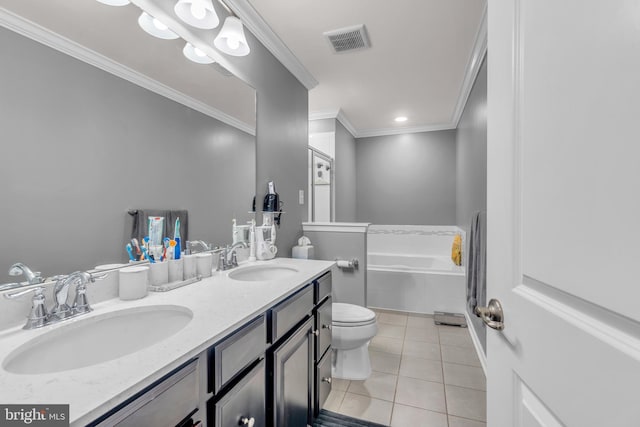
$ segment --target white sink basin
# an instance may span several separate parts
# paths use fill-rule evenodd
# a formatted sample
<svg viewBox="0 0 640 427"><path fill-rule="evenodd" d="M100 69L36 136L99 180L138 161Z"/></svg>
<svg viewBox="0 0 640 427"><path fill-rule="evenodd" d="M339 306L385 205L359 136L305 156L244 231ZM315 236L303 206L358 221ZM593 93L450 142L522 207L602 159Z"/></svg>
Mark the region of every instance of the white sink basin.
<svg viewBox="0 0 640 427"><path fill-rule="evenodd" d="M84 319L68 320L69 324L57 328L24 344L8 355L3 362L3 367L6 371L18 374L37 374L57 372L85 367L115 359L138 351L161 341L183 329L192 319L193 313L185 307L169 305L143 307L116 311Z"/></svg>
<svg viewBox="0 0 640 427"><path fill-rule="evenodd" d="M258 266L252 266L240 268L229 273L229 278L241 281L270 281L282 279L295 274L299 271L295 268L276 265L260 265Z"/></svg>

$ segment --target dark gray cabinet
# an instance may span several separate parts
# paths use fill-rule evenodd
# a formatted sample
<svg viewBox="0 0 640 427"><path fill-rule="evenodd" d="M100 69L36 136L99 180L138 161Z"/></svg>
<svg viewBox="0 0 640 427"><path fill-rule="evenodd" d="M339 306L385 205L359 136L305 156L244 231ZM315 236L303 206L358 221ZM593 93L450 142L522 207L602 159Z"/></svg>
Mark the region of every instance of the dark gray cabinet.
<svg viewBox="0 0 640 427"><path fill-rule="evenodd" d="M267 422L266 416L265 397L266 386L265 383L265 362L263 359L254 367L234 386L220 397L216 397L210 400L207 406L208 422L208 426L213 427L230 427L234 426L265 427Z"/></svg>
<svg viewBox="0 0 640 427"><path fill-rule="evenodd" d="M273 409L271 416L272 425L279 427L299 427L311 424L312 415L313 383L313 343L314 319L309 316L307 321L302 324L289 338L273 349L268 360L271 360L273 393L271 405Z"/></svg>

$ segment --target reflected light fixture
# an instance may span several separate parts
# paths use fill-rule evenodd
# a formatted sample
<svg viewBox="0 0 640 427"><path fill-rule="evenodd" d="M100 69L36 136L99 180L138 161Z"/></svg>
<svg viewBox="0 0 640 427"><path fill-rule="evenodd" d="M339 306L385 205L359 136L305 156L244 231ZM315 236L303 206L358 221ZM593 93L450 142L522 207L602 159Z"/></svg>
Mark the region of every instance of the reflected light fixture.
<svg viewBox="0 0 640 427"><path fill-rule="evenodd" d="M225 20L224 25L214 40L214 44L217 49L229 55L236 56L245 56L250 53L250 49L248 45L244 34L242 22L236 16L228 16Z"/></svg>
<svg viewBox="0 0 640 427"><path fill-rule="evenodd" d="M177 39L179 36L171 30L164 24L157 19L145 12L142 13L138 19L138 23L143 30L149 34L155 37L163 39Z"/></svg>
<svg viewBox="0 0 640 427"><path fill-rule="evenodd" d="M408 120L408 118L403 116L399 116L394 119L395 122L404 122Z"/></svg>
<svg viewBox="0 0 640 427"><path fill-rule="evenodd" d="M106 5L113 6L125 6L131 3L130 2L129 0L96 0L99 2Z"/></svg>
<svg viewBox="0 0 640 427"><path fill-rule="evenodd" d="M201 50L191 44L187 42L183 49L183 53L185 57L194 62L200 64L211 64L215 62L214 60L210 58Z"/></svg>
<svg viewBox="0 0 640 427"><path fill-rule="evenodd" d="M194 27L202 29L211 29L216 28L219 24L219 19L215 11L211 0L179 0L174 7L175 14L184 22Z"/></svg>

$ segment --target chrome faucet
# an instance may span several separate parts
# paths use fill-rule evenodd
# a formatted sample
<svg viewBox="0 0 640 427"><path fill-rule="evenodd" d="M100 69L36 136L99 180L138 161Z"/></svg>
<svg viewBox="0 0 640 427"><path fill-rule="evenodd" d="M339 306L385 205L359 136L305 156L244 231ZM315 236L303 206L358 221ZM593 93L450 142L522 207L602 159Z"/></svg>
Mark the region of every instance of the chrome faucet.
<svg viewBox="0 0 640 427"><path fill-rule="evenodd" d="M236 251L238 247L246 248L248 247L247 243L243 241L240 241L235 243L224 248L224 250L220 254L220 259L219 268L222 270L227 270L238 266Z"/></svg>
<svg viewBox="0 0 640 427"><path fill-rule="evenodd" d="M191 254L193 254L201 252L209 251L211 250L211 246L202 240L198 240L194 241L188 241L186 242L186 246L189 250Z"/></svg>
<svg viewBox="0 0 640 427"><path fill-rule="evenodd" d="M37 328L51 324L92 311L86 297L86 286L88 283L103 279L108 275L104 274L100 275L95 275L85 272L77 271L67 276L57 276L53 278L56 282L53 288L54 304L50 312L47 312L45 304L44 287L39 286L16 292L4 294L6 298L11 299L17 298L30 292L34 293L31 310L26 323L22 329L32 329ZM76 295L72 308L68 304L69 286L76 283Z"/></svg>
<svg viewBox="0 0 640 427"><path fill-rule="evenodd" d="M40 272L34 272L28 267L24 264L19 262L12 265L9 271L9 275L14 276L24 275L29 285L44 283L44 278L41 277Z"/></svg>

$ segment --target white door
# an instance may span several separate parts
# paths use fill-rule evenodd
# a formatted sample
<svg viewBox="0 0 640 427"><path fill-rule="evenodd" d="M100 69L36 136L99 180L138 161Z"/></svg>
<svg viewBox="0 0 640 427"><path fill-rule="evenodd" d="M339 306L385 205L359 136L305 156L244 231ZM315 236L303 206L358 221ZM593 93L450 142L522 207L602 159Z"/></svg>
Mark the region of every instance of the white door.
<svg viewBox="0 0 640 427"><path fill-rule="evenodd" d="M640 0L489 0L488 35L488 258L487 299L497 298L504 310L504 331L487 330L488 389L488 427L550 426L640 427Z"/></svg>

